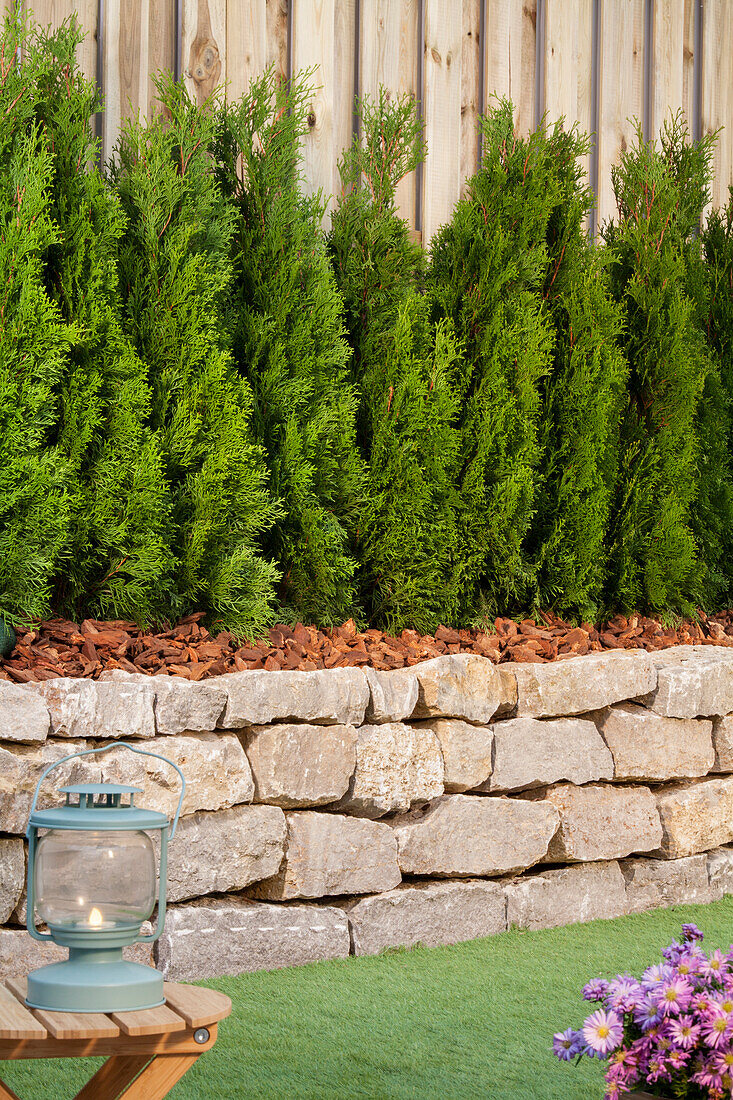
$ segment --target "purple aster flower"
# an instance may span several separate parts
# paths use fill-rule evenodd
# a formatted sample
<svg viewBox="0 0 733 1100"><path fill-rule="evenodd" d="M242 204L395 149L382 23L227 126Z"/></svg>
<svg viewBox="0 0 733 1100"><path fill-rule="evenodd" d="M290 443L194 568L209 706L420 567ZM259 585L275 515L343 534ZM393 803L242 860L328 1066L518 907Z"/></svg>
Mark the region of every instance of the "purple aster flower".
<svg viewBox="0 0 733 1100"><path fill-rule="evenodd" d="M684 1014L670 1020L669 1025L669 1036L673 1044L685 1050L694 1047L701 1033L701 1026L695 1022L693 1016Z"/></svg>
<svg viewBox="0 0 733 1100"><path fill-rule="evenodd" d="M609 983L608 990L608 1004L616 1011L622 1014L633 1010L643 1000L644 992L639 982L633 977L626 975L620 975Z"/></svg>
<svg viewBox="0 0 733 1100"><path fill-rule="evenodd" d="M690 1052L673 1049L668 1052L667 1059L669 1065L673 1070L678 1071L685 1068L690 1057Z"/></svg>
<svg viewBox="0 0 733 1100"><path fill-rule="evenodd" d="M729 1048L716 1049L712 1055L710 1060L711 1068L721 1076L726 1075L733 1076L733 1050Z"/></svg>
<svg viewBox="0 0 733 1100"><path fill-rule="evenodd" d="M555 1034L553 1038L553 1052L558 1059L568 1061L572 1061L579 1052L584 1044L582 1035L570 1027L564 1032Z"/></svg>
<svg viewBox="0 0 733 1100"><path fill-rule="evenodd" d="M645 987L652 987L673 976L675 970L668 964L657 964L648 968L644 973L642 977L642 985Z"/></svg>
<svg viewBox="0 0 733 1100"><path fill-rule="evenodd" d="M679 975L688 979L696 977L700 972L704 957L693 951L689 951L681 956L676 966L676 970Z"/></svg>
<svg viewBox="0 0 733 1100"><path fill-rule="evenodd" d="M704 933L693 923L683 923L682 928L683 939L687 942L703 941L704 937Z"/></svg>
<svg viewBox="0 0 733 1100"><path fill-rule="evenodd" d="M583 987L582 994L583 998L588 1001L603 1001L608 994L609 984L605 979L596 978L591 980Z"/></svg>
<svg viewBox="0 0 733 1100"><path fill-rule="evenodd" d="M720 979L730 970L730 964L728 958L722 954L720 950L716 950L708 957L704 957L700 967L700 974L709 979Z"/></svg>
<svg viewBox="0 0 733 1100"><path fill-rule="evenodd" d="M631 1086L617 1079L606 1082L605 1089L604 1100L615 1100L615 1098L631 1091Z"/></svg>
<svg viewBox="0 0 733 1100"><path fill-rule="evenodd" d="M664 1015L675 1015L686 1010L689 1006L694 990L690 983L683 977L674 977L664 981L652 990L650 994L651 999L655 1001Z"/></svg>
<svg viewBox="0 0 733 1100"><path fill-rule="evenodd" d="M733 1016L733 994L727 992L722 993L716 993L711 995L711 1007L714 1007L727 1017Z"/></svg>
<svg viewBox="0 0 733 1100"><path fill-rule="evenodd" d="M663 1015L657 1003L647 996L635 1007L633 1014L635 1023L644 1031L647 1031L662 1021Z"/></svg>
<svg viewBox="0 0 733 1100"><path fill-rule="evenodd" d="M713 1006L710 1015L702 1024L702 1036L707 1046L714 1048L724 1045L730 1035L731 1022L728 1016L723 1013L715 1006Z"/></svg>
<svg viewBox="0 0 733 1100"><path fill-rule="evenodd" d="M583 1037L589 1048L601 1057L605 1057L622 1043L623 1035L623 1024L615 1012L599 1009L587 1018L582 1029Z"/></svg>

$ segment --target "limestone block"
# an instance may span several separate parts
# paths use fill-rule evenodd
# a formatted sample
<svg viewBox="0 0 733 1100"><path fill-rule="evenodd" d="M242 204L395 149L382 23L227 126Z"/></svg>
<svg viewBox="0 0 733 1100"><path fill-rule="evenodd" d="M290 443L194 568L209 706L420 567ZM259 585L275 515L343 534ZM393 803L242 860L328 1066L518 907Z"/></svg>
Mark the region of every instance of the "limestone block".
<svg viewBox="0 0 733 1100"><path fill-rule="evenodd" d="M36 693L25 690L25 686L0 682L0 741L34 742L46 740L51 728L50 714L45 703Z"/></svg>
<svg viewBox="0 0 733 1100"><path fill-rule="evenodd" d="M494 739L491 726L475 725L460 719L445 719L435 718L416 724L415 728L430 729L439 741L444 763L444 785L446 793L459 793L476 788L485 783L492 771L492 752Z"/></svg>
<svg viewBox="0 0 733 1100"><path fill-rule="evenodd" d="M680 646L653 653L652 659L657 671L657 687L638 700L655 712L666 717L689 718L704 716L725 715L733 711L733 652L730 648L710 646Z"/></svg>
<svg viewBox="0 0 733 1100"><path fill-rule="evenodd" d="M0 745L0 832L24 835L36 785L46 767L65 756L89 747L85 741L48 741L31 745ZM42 788L38 807L58 804L62 797L57 793L59 788L71 783L96 782L101 781L101 772L93 757L63 765L49 776Z"/></svg>
<svg viewBox="0 0 733 1100"><path fill-rule="evenodd" d="M500 875L528 868L543 858L558 824L558 814L549 803L456 794L438 799L427 807L395 818L391 823L398 841L400 868L404 874L440 877L464 877Z"/></svg>
<svg viewBox="0 0 733 1100"><path fill-rule="evenodd" d="M643 858L621 860L620 867L626 882L626 893L629 912L640 912L648 909L679 904L704 904L715 900L715 892L710 886L706 855L701 854L673 860L666 860Z"/></svg>
<svg viewBox="0 0 733 1100"><path fill-rule="evenodd" d="M10 917L19 902L23 889L25 877L25 856L23 840L15 837L9 838L0 838L0 924L4 924Z"/></svg>
<svg viewBox="0 0 733 1100"><path fill-rule="evenodd" d="M286 671L274 672L255 670L231 673L221 679L228 696L226 708L219 724L226 728L237 728L279 721L309 722L358 726L362 724L370 695L368 683L363 671L354 667L311 671Z"/></svg>
<svg viewBox="0 0 733 1100"><path fill-rule="evenodd" d="M351 951L348 923L342 910L326 906L300 904L274 905L238 898L223 898L190 903L169 909L165 930L155 946L157 965L168 981L189 981L304 964L326 959L347 957Z"/></svg>
<svg viewBox="0 0 733 1100"><path fill-rule="evenodd" d="M515 718L493 723L494 745L494 762L492 776L478 789L497 792L525 789L551 784L563 780L579 784L601 779L612 779L614 762L593 721L568 718L545 720L526 718Z"/></svg>
<svg viewBox="0 0 733 1100"><path fill-rule="evenodd" d="M615 780L657 781L706 775L711 769L715 758L712 739L712 723L705 719L681 719L664 717L637 704L627 703L601 709L593 715L600 731L613 756Z"/></svg>
<svg viewBox="0 0 733 1100"><path fill-rule="evenodd" d="M544 797L560 814L560 827L550 843L546 862L588 862L618 859L636 852L647 852L659 847L662 831L654 795L648 788L641 786L615 787L597 783L581 787L563 783L548 790Z"/></svg>
<svg viewBox="0 0 733 1100"><path fill-rule="evenodd" d="M516 685L513 674L502 666L496 666L487 658L475 654L459 653L436 658L412 666L419 682L419 694L413 717L417 719L435 717L455 717L478 723L488 722L495 714L510 713L516 702Z"/></svg>
<svg viewBox="0 0 733 1100"><path fill-rule="evenodd" d="M345 903L343 907L347 914L351 928L354 955L373 955L388 947L421 945L429 947L457 943L498 934L506 929L504 892L499 884L477 880L467 880L458 882L425 882L401 885L385 893Z"/></svg>
<svg viewBox="0 0 733 1100"><path fill-rule="evenodd" d="M154 692L148 677L135 678L133 682L97 681L64 677L23 685L24 689L39 694L50 712L52 734L56 737L113 739L150 738L155 737Z"/></svg>
<svg viewBox="0 0 733 1100"><path fill-rule="evenodd" d="M365 716L366 723L374 723L398 721L410 717L417 703L419 686L417 677L414 672L403 669L388 671L375 670L367 666L362 669L370 689L370 697Z"/></svg>
<svg viewBox="0 0 733 1100"><path fill-rule="evenodd" d="M715 765L710 770L717 773L733 773L733 714L713 718L713 727L712 736L715 755Z"/></svg>
<svg viewBox="0 0 733 1100"><path fill-rule="evenodd" d="M286 900L294 898L316 898L329 895L372 893L390 889L399 883L401 877L397 860L397 844L394 834L387 824L360 818L304 810L286 812L287 834L284 860L278 874L249 888L248 896L270 900Z"/></svg>
<svg viewBox="0 0 733 1100"><path fill-rule="evenodd" d="M283 811L276 806L240 805L230 809L213 812L197 812L181 819L174 838L169 845L168 864L168 901L175 902L211 894L242 890L251 883L272 876L278 871L284 852L286 825Z"/></svg>
<svg viewBox="0 0 733 1100"><path fill-rule="evenodd" d="M721 776L666 785L657 789L655 794L663 831L663 837L659 854L669 859L682 857L709 850L733 842L733 776Z"/></svg>
<svg viewBox="0 0 733 1100"><path fill-rule="evenodd" d="M643 650L612 650L545 664L512 665L512 671L516 678L518 691L517 716L536 717L550 717L580 714L653 691L656 685L656 670L648 653Z"/></svg>
<svg viewBox="0 0 733 1100"><path fill-rule="evenodd" d="M624 878L616 861L608 861L574 865L569 867L524 875L506 886L507 912L507 925L527 929L548 928L592 920L617 917L626 913L626 903Z"/></svg>
<svg viewBox="0 0 733 1100"><path fill-rule="evenodd" d="M733 893L733 847L720 847L706 853L709 882L714 900Z"/></svg>
<svg viewBox="0 0 733 1100"><path fill-rule="evenodd" d="M185 732L198 732L213 731L218 725L227 701L227 693L218 677L196 682L178 676L134 674L119 669L101 673L100 680L143 686L148 690L152 690L154 697L155 724L158 735L173 735Z"/></svg>
<svg viewBox="0 0 733 1100"><path fill-rule="evenodd" d="M199 810L217 810L252 801L254 794L254 783L245 751L237 737L229 732L170 736L154 749L180 766L187 782L182 814L189 814ZM115 748L99 758L102 781L130 784L142 787L143 793L137 796L137 804L172 816L177 805L180 787L177 773L164 762L131 753L123 748Z"/></svg>
<svg viewBox="0 0 733 1100"><path fill-rule="evenodd" d="M255 801L268 803L287 808L314 806L333 802L345 794L356 766L356 729L348 725L322 725L286 723L254 727L247 731L245 746L255 785Z"/></svg>
<svg viewBox="0 0 733 1100"><path fill-rule="evenodd" d="M338 803L338 808L360 816L378 818L388 813L403 812L443 794L443 761L438 740L432 730L414 727L397 722L363 726L357 731L356 768L347 793Z"/></svg>
<svg viewBox="0 0 733 1100"><path fill-rule="evenodd" d="M48 964L63 961L68 958L68 949L57 945L50 941L42 942L32 939L25 928L7 928L0 928L0 982L12 977L25 976L29 971ZM152 944L139 943L123 949L123 958L145 965L154 965ZM153 927L145 923L141 930L143 934L149 934Z"/></svg>

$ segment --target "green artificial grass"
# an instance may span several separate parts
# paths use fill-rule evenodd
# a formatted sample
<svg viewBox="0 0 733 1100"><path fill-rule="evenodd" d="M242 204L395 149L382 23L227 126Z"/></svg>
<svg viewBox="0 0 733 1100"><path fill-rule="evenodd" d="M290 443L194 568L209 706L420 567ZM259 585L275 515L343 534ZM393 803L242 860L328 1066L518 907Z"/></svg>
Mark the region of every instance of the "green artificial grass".
<svg viewBox="0 0 733 1100"><path fill-rule="evenodd" d="M201 983L226 992L234 1001L233 1015L221 1025L219 1042L170 1093L172 1100L298 1100L345 1100L358 1097L374 1100L451 1100L486 1096L498 1100L601 1100L602 1064L585 1060L580 1067L558 1063L550 1053L552 1032L579 1025L591 1007L582 1003L579 990L588 978L627 970L637 974L658 958L662 947L679 935L682 921L694 921L705 931L707 948L727 947L733 939L733 898L705 906L681 906L640 915L531 933L514 930L492 938L445 948L390 951L376 957L340 960ZM0 1063L0 1076L25 1100L67 1100L93 1072L93 1061Z"/></svg>

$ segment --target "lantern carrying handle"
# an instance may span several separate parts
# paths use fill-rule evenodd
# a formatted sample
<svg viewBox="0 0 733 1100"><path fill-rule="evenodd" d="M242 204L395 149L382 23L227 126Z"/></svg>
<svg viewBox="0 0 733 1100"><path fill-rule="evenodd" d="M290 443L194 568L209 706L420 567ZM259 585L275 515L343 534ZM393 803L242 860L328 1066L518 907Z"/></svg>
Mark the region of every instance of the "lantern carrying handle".
<svg viewBox="0 0 733 1100"><path fill-rule="evenodd" d="M177 764L162 755L138 748L127 742L120 741L111 743L100 748L95 748L67 755L54 762L44 770L37 784L29 817L29 824L26 831L26 836L30 837L30 824L35 811L41 787L46 778L54 769L71 760L95 754L103 754L111 749L121 747L129 749L131 752L157 759L167 764L176 770L181 780L181 790L169 836L169 840L174 837L184 798L186 785L183 773Z"/></svg>

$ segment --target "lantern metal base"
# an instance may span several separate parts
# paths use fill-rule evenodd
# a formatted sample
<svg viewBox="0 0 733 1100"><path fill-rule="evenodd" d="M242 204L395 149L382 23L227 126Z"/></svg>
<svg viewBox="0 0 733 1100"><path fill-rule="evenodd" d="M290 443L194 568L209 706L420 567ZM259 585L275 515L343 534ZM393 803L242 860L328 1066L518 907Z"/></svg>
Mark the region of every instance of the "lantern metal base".
<svg viewBox="0 0 733 1100"><path fill-rule="evenodd" d="M45 966L29 974L26 1002L29 1007L78 1013L132 1011L164 1005L163 975L151 967L124 960L121 947L97 948L70 948L69 960Z"/></svg>

